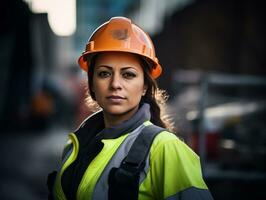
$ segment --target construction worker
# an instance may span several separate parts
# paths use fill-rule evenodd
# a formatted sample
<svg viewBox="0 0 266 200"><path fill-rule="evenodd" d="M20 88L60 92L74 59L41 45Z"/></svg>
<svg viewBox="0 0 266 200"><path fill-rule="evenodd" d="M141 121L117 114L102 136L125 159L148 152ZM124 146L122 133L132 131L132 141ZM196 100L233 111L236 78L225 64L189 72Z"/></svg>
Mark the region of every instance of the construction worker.
<svg viewBox="0 0 266 200"><path fill-rule="evenodd" d="M69 200L76 199L80 200L135 199L145 200L164 199L194 199L213 199L202 177L199 157L183 142L175 135L169 131L170 127L168 122L161 118L161 107L166 98L156 85L156 79L161 75L162 69L155 54L154 46L148 34L126 17L113 17L107 22L98 27L87 42L86 49L78 60L80 67L88 73L89 94L101 109L87 118L75 132L69 135L69 141L65 148L60 169L49 176L48 185L51 191L49 199Z"/></svg>

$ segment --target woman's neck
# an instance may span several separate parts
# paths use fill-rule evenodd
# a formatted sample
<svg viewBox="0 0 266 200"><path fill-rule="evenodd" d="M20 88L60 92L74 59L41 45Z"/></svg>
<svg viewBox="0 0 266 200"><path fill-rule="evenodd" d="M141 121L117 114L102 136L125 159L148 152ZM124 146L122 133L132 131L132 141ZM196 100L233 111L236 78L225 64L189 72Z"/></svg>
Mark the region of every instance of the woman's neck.
<svg viewBox="0 0 266 200"><path fill-rule="evenodd" d="M106 128L114 127L115 126L122 123L123 122L129 119L137 112L138 108L138 106L134 107L134 108L130 110L125 113L121 114L111 114L104 111L103 111L105 127Z"/></svg>

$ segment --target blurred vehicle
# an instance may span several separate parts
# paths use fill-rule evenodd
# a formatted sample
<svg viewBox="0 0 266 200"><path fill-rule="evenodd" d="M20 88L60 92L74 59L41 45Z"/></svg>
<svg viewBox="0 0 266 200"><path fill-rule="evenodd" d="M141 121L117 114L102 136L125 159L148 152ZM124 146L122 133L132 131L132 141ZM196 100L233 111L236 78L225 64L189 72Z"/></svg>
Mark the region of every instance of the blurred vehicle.
<svg viewBox="0 0 266 200"><path fill-rule="evenodd" d="M235 75L215 74L192 71L178 71L175 75L174 83L176 88L176 95L171 101L169 105L169 113L175 120L179 136L183 138L200 156L203 166L203 171L208 173L211 171L209 167L225 171L235 170L235 172L246 171L262 172L266 179L266 96L265 90L266 86L266 80L262 77Z"/></svg>
<svg viewBox="0 0 266 200"><path fill-rule="evenodd" d="M209 107L204 110L203 122L204 132L206 136L206 157L207 161L213 161L218 162L220 167L228 169L255 170L266 171L266 106L265 101L250 102L248 101L240 101L238 102L232 102ZM192 148L198 152L199 152L199 134L197 130L200 116L198 110L187 112L187 119L193 124L195 132L192 136L191 140Z"/></svg>

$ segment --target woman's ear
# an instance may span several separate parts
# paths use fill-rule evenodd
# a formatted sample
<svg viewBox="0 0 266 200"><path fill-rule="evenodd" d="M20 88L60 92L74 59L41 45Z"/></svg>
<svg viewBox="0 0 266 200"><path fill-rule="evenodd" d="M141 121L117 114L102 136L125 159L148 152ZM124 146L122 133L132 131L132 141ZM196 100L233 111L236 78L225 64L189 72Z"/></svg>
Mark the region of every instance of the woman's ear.
<svg viewBox="0 0 266 200"><path fill-rule="evenodd" d="M147 85L144 85L143 90L142 96L145 96L147 89L148 88Z"/></svg>

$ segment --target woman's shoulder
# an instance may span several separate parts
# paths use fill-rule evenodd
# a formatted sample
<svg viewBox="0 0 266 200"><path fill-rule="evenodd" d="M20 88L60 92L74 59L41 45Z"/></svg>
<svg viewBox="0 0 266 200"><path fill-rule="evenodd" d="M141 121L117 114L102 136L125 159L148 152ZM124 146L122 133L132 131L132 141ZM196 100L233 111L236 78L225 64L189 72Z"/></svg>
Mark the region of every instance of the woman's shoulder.
<svg viewBox="0 0 266 200"><path fill-rule="evenodd" d="M164 130L158 134L155 138L153 142L152 147L157 148L159 146L164 145L168 143L175 143L177 144L181 142L182 140L175 134L167 130Z"/></svg>
<svg viewBox="0 0 266 200"><path fill-rule="evenodd" d="M167 154L171 154L171 152L175 154L175 155L182 154L181 156L185 154L189 155L193 157L198 158L198 156L186 143L183 139L179 137L175 134L166 130L164 131L163 131L156 136L151 147L151 152L152 156L153 156L160 153Z"/></svg>

